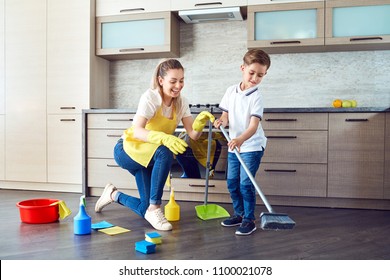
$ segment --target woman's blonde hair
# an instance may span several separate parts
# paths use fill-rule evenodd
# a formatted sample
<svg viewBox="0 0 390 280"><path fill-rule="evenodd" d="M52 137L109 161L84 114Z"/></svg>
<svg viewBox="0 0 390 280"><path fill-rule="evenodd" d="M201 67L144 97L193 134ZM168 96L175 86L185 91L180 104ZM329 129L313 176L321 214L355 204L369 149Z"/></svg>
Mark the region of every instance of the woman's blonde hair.
<svg viewBox="0 0 390 280"><path fill-rule="evenodd" d="M156 67L152 78L151 85L152 90L153 89L157 89L159 92L162 98L163 98L163 91L162 87L159 82L159 77L164 78L167 74L168 71L172 69L180 69L184 71L184 67L182 65L178 60L174 59L167 59L160 61L160 62ZM176 99L175 97L174 103L176 104Z"/></svg>

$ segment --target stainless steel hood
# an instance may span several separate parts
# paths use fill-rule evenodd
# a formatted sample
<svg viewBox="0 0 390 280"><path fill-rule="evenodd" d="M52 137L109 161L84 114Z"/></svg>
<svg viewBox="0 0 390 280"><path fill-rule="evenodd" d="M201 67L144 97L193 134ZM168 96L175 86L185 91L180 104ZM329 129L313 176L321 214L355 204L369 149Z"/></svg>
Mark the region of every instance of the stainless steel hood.
<svg viewBox="0 0 390 280"><path fill-rule="evenodd" d="M191 10L187 10L179 11L178 15L187 23L197 23L210 21L214 21L229 20L227 21L236 20L243 20L240 9L240 7L229 7L225 8L201 9Z"/></svg>

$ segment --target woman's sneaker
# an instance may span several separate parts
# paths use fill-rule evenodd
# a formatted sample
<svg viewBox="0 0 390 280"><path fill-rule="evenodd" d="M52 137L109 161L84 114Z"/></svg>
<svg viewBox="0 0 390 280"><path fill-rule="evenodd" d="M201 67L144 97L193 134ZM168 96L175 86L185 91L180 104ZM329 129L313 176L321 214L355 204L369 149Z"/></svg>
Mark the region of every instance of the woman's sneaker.
<svg viewBox="0 0 390 280"><path fill-rule="evenodd" d="M101 196L98 200L95 205L95 212L99 213L100 211L101 213L102 209L114 201L111 196L112 193L118 189L113 185L109 183L110 184L107 184Z"/></svg>
<svg viewBox="0 0 390 280"><path fill-rule="evenodd" d="M249 235L255 231L256 229L255 223L252 221L248 221L244 220L241 224L241 226L236 230L235 234L238 235Z"/></svg>
<svg viewBox="0 0 390 280"><path fill-rule="evenodd" d="M154 228L158 230L167 231L172 230L172 226L165 217L160 208L155 209L157 210L149 211L147 210L144 217Z"/></svg>
<svg viewBox="0 0 390 280"><path fill-rule="evenodd" d="M242 219L242 217L240 216L233 216L221 222L221 225L225 227L230 227L237 226L241 225Z"/></svg>

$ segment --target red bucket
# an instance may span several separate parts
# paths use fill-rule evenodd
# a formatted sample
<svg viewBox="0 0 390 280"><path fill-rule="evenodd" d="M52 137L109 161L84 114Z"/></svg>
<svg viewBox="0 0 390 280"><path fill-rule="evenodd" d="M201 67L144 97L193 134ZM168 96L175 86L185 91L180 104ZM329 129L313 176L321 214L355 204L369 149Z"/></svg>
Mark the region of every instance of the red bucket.
<svg viewBox="0 0 390 280"><path fill-rule="evenodd" d="M25 223L37 224L48 223L56 222L59 218L59 208L58 203L54 204L53 203L60 201L56 199L40 198L38 199L34 199L22 201L16 204L19 209L21 221Z"/></svg>

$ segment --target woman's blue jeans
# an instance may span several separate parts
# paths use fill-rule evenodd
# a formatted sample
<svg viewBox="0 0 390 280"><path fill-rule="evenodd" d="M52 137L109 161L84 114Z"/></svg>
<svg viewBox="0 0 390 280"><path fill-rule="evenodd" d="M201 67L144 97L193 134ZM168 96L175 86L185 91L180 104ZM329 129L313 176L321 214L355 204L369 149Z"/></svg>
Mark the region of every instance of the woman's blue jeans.
<svg viewBox="0 0 390 280"><path fill-rule="evenodd" d="M227 184L233 205L234 215L241 216L244 220L253 221L256 219L254 213L256 202L256 190L245 170L239 161L235 153L229 152L228 155L228 163ZM240 153L240 155L246 165L254 177L260 165L261 159L265 151L255 151L253 152Z"/></svg>
<svg viewBox="0 0 390 280"><path fill-rule="evenodd" d="M127 195L121 192L117 195L116 200L119 204L126 206L142 217L144 217L146 211L150 204L161 205L161 201L166 180L170 170L173 159L173 154L166 146L159 146L149 164L146 168L135 161L124 151L122 138L117 143L114 149L114 158L118 165L124 169L128 170L131 174L135 176L137 186L139 193L139 198Z"/></svg>

